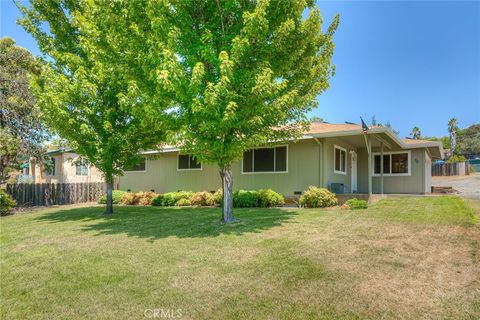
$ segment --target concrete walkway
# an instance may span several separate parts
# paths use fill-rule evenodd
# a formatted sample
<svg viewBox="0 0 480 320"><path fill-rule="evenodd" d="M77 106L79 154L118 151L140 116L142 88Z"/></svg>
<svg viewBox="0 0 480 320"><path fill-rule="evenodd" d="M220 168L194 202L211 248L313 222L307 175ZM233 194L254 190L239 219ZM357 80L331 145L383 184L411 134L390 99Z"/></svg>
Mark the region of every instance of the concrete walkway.
<svg viewBox="0 0 480 320"><path fill-rule="evenodd" d="M467 198L472 199L480 200L480 173L474 173L467 176L452 176L432 177L432 186L451 186L456 191L459 196Z"/></svg>

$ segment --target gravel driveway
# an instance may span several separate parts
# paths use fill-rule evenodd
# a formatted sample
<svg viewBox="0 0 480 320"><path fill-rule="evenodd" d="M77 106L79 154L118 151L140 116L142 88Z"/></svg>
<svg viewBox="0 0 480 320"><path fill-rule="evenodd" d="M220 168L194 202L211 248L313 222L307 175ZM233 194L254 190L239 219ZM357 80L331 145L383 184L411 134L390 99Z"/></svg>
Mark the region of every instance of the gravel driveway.
<svg viewBox="0 0 480 320"><path fill-rule="evenodd" d="M480 173L474 173L468 176L452 176L432 177L432 186L452 186L454 190L459 194L457 195L467 198L480 200Z"/></svg>

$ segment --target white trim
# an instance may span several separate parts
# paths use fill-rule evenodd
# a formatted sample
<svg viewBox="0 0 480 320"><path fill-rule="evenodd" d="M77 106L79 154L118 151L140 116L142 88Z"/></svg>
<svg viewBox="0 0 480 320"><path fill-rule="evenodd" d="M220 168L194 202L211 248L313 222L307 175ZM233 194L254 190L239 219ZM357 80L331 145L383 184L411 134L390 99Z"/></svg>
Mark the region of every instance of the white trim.
<svg viewBox="0 0 480 320"><path fill-rule="evenodd" d="M88 176L90 172L89 173L90 169L90 166L88 165L86 165L87 170L87 174L83 175L84 174L77 174L77 165L78 167L79 163L73 163L71 164L75 166L75 176L81 177L84 176ZM83 164L82 164L84 160L87 160L83 158L84 159L78 160L82 163L80 163L81 167Z"/></svg>
<svg viewBox="0 0 480 320"><path fill-rule="evenodd" d="M383 152L383 155L390 155L390 162L389 167L391 172L392 168L392 159L391 155L394 154L400 154L407 153L408 157L408 171L407 173L384 173L383 176L388 177L411 176L411 150L400 150L402 151L397 151ZM376 154L381 156L381 152L375 152L373 153L372 154L372 168L373 176L376 177L382 177L381 173L375 173L375 158Z"/></svg>
<svg viewBox="0 0 480 320"><path fill-rule="evenodd" d="M333 152L334 160L333 164L334 168L334 173L336 174L347 175L347 163L348 165L347 156L347 149L342 147L335 144L334 145L334 154ZM335 169L335 165L336 155L335 149L338 149L345 152L344 161L345 159L344 167L345 171L340 171ZM342 159L341 154L340 152L340 160ZM340 162L340 166L341 168L341 164Z"/></svg>
<svg viewBox="0 0 480 320"><path fill-rule="evenodd" d="M179 169L179 156L181 155L185 155L189 157L189 167L190 165L190 158L193 156L190 154L182 154L178 153L177 156L177 163L176 168L177 166L177 171L199 171L203 170L203 164L204 163L200 162L200 168L193 168L183 169Z"/></svg>
<svg viewBox="0 0 480 320"><path fill-rule="evenodd" d="M241 163L241 173L244 174L283 174L288 173L289 155L289 147L288 143L283 145L278 145L271 147L255 147L248 150L248 151L252 150L252 172L244 172L243 163L243 158L242 156ZM254 169L254 156L255 152L253 152L253 150L258 149L273 149L277 148L278 147L286 147L286 170L284 171L275 171L276 163L276 151L274 150L274 171L267 171L255 172Z"/></svg>
<svg viewBox="0 0 480 320"><path fill-rule="evenodd" d="M145 170L132 170L134 171L129 170L124 171L124 173L146 173L147 171L147 166L148 160L146 156L142 157L145 159Z"/></svg>

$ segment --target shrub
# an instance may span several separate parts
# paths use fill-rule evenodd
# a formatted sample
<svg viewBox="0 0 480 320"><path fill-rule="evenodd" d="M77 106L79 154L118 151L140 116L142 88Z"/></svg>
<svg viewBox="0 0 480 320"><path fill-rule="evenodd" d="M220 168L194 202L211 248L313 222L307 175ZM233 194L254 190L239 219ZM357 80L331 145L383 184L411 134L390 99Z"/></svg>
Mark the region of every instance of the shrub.
<svg viewBox="0 0 480 320"><path fill-rule="evenodd" d="M184 198L180 198L176 203L177 206L190 206L191 204L190 199Z"/></svg>
<svg viewBox="0 0 480 320"><path fill-rule="evenodd" d="M193 192L189 191L181 191L177 192L169 192L164 194L160 194L155 197L155 198L151 200L151 204L155 206L171 206L180 205L184 206L187 205L191 205L190 198L195 195Z"/></svg>
<svg viewBox="0 0 480 320"><path fill-rule="evenodd" d="M214 204L221 205L222 205L223 201L223 192L222 188L219 188L213 195Z"/></svg>
<svg viewBox="0 0 480 320"><path fill-rule="evenodd" d="M136 205L138 204L140 199L137 194L132 192L128 192L123 195L121 199L121 203L127 205Z"/></svg>
<svg viewBox="0 0 480 320"><path fill-rule="evenodd" d="M271 189L260 189L262 190L258 190L258 203L260 207L270 207L283 206L285 203L284 197L280 194Z"/></svg>
<svg viewBox="0 0 480 320"><path fill-rule="evenodd" d="M211 206L215 205L214 195L209 192L205 191L201 191L203 192L198 192L193 195L190 199L191 205L202 206Z"/></svg>
<svg viewBox="0 0 480 320"><path fill-rule="evenodd" d="M176 204L179 200L183 199L186 199L190 201L190 198L195 194L191 191L179 191L175 193L175 198Z"/></svg>
<svg viewBox="0 0 480 320"><path fill-rule="evenodd" d="M16 205L16 201L13 199L12 199L10 195L6 193L3 189L0 189L0 215L6 215L11 213L12 208Z"/></svg>
<svg viewBox="0 0 480 320"><path fill-rule="evenodd" d="M348 205L349 208L354 210L357 209L367 209L368 207L368 202L364 200L360 200L356 198L352 198L352 199L347 200L345 204Z"/></svg>
<svg viewBox="0 0 480 320"><path fill-rule="evenodd" d="M151 204L153 206L163 206L164 196L163 194L159 194L157 195L156 196L156 197L152 199Z"/></svg>
<svg viewBox="0 0 480 320"><path fill-rule="evenodd" d="M304 193L300 198L300 205L306 207L310 208L327 207L332 206L337 204L337 200L335 194L324 188L319 188L314 186L310 186Z"/></svg>
<svg viewBox="0 0 480 320"><path fill-rule="evenodd" d="M162 206L174 206L176 203L176 192L171 192L163 194Z"/></svg>
<svg viewBox="0 0 480 320"><path fill-rule="evenodd" d="M156 193L150 191L148 192L140 192L135 195L139 198L138 203L140 205L148 206L146 205L151 205L152 201L157 195Z"/></svg>
<svg viewBox="0 0 480 320"><path fill-rule="evenodd" d="M236 207L257 207L259 202L259 196L257 191L238 190L233 193L233 206Z"/></svg>
<svg viewBox="0 0 480 320"><path fill-rule="evenodd" d="M112 196L113 204L120 204L123 196L127 192L120 190L113 190L112 192ZM99 204L106 204L106 194L102 196L101 196L98 201Z"/></svg>

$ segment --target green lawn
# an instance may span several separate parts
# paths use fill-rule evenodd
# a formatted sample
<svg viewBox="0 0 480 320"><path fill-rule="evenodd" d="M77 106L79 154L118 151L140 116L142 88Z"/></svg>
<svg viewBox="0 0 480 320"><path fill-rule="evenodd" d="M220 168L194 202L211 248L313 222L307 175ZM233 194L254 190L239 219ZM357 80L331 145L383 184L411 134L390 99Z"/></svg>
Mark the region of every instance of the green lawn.
<svg viewBox="0 0 480 320"><path fill-rule="evenodd" d="M102 207L56 208L1 218L1 319L72 319L77 318L144 319L152 316L153 309L174 312L183 319L267 319L424 318L479 319L480 315L480 229L477 215L467 202L455 197L385 199L367 210L349 211L337 209L249 209L235 210L239 223L224 226L219 223L220 209L200 208L117 207L114 216L101 217Z"/></svg>

